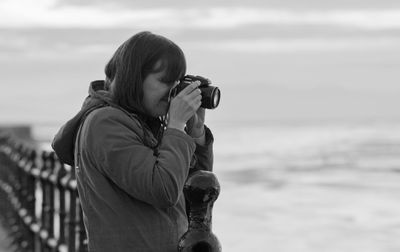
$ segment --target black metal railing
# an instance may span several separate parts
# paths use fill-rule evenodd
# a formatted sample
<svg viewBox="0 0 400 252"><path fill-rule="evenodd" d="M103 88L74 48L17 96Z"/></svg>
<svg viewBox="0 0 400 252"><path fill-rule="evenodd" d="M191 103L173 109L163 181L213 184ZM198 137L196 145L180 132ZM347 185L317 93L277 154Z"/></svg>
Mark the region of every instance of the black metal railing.
<svg viewBox="0 0 400 252"><path fill-rule="evenodd" d="M87 251L87 241L84 227L74 171L71 167L60 162L54 152L41 150L7 135L0 136L0 216L4 226L10 234L11 246L18 251L69 252L78 252Z"/></svg>

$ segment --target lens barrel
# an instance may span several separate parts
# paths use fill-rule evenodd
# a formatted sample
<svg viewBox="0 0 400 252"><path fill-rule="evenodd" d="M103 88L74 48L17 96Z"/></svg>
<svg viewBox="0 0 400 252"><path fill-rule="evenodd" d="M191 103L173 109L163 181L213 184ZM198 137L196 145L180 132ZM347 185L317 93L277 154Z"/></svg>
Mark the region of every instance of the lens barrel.
<svg viewBox="0 0 400 252"><path fill-rule="evenodd" d="M219 88L214 86L210 86L202 87L200 85L199 89L201 90L202 99L201 103L202 101L201 107L208 109L212 109L216 108L219 104L220 98L220 92Z"/></svg>

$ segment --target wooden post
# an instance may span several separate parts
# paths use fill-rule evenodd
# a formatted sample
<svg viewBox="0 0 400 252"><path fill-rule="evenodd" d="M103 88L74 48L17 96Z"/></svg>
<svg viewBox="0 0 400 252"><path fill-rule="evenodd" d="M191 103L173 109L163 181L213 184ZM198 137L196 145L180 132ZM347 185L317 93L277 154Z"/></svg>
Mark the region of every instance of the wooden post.
<svg viewBox="0 0 400 252"><path fill-rule="evenodd" d="M217 238L212 232L212 211L213 205L220 192L220 186L216 177L212 172L200 170L193 173L188 179L184 187L184 194L188 204L189 204L189 227L187 232L180 238L178 245L178 252L194 252L198 251L211 252L221 252L221 245Z"/></svg>

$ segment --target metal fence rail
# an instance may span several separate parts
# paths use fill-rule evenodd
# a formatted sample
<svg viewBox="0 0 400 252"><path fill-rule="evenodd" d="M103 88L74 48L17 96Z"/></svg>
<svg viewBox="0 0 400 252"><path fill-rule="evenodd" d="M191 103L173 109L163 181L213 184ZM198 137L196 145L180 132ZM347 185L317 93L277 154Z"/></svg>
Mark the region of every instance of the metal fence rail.
<svg viewBox="0 0 400 252"><path fill-rule="evenodd" d="M0 136L0 216L4 225L9 232L14 246L18 251L69 252L80 252L87 251L87 241L83 224L81 209L77 191L77 184L74 172L72 168L60 162L54 152L38 150L9 136Z"/></svg>

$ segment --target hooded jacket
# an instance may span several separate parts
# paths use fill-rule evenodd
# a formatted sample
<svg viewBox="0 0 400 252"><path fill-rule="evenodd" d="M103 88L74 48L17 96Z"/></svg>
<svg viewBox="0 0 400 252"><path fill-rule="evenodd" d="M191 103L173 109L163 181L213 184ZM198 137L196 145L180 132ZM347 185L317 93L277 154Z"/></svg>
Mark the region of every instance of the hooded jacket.
<svg viewBox="0 0 400 252"><path fill-rule="evenodd" d="M157 120L147 120L138 115L127 112L113 103L108 92L103 89L104 81L91 82L88 96L78 114L64 125L57 134L52 145L61 160L70 160L73 156L80 200L83 211L84 222L88 238L89 251L111 251L118 252L135 251L176 252L179 238L186 232L188 226L183 188L189 172L200 169L212 170L213 156L212 148L213 138L210 130L206 127L206 146L198 146L190 136L180 130L167 128L159 138L156 134L162 125Z"/></svg>

